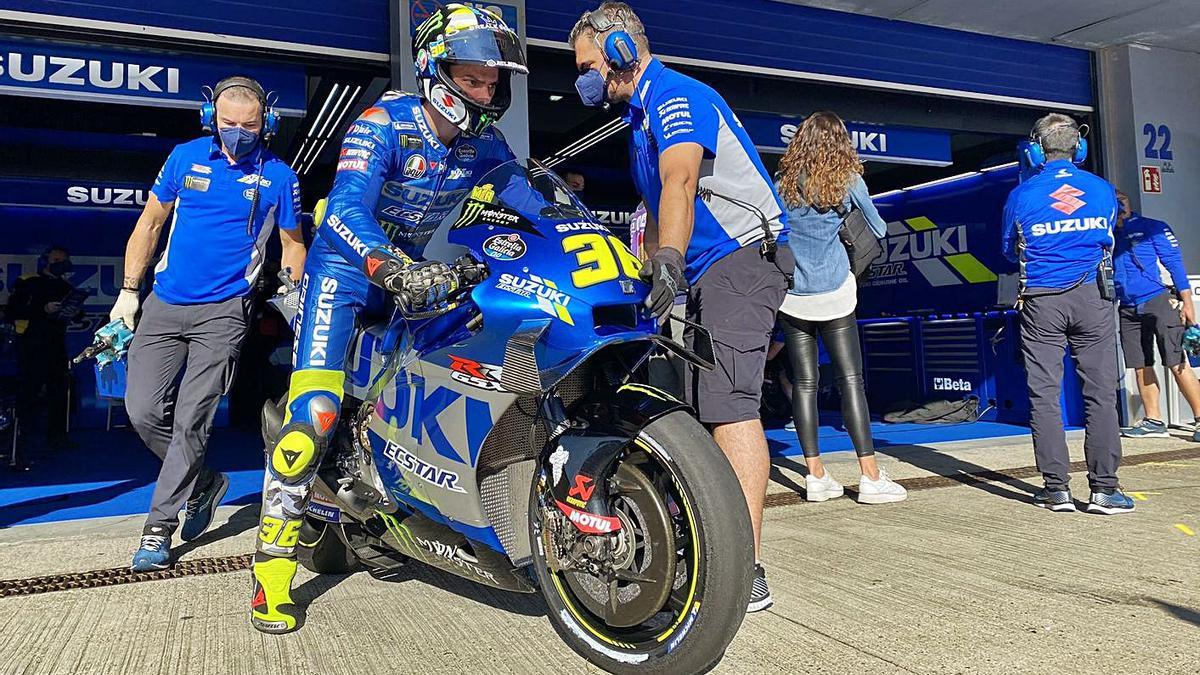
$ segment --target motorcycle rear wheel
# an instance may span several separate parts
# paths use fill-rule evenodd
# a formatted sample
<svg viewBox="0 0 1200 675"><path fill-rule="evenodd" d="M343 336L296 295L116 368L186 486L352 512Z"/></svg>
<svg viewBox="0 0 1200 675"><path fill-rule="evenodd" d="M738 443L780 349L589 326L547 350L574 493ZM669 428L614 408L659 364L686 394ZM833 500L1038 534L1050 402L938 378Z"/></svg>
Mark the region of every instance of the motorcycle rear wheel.
<svg viewBox="0 0 1200 675"><path fill-rule="evenodd" d="M622 532L638 551L623 558L625 567L605 578L574 570L551 569L546 548L555 545L553 528L546 528L545 488L549 478L539 472L534 478L530 506L530 532L534 571L549 609L548 617L557 634L577 653L603 669L616 673L705 673L719 662L744 619L753 573L753 544L749 517L739 483L724 454L701 425L685 411L675 411L654 421L629 443L606 478L610 486L610 506L623 522ZM660 537L664 531L658 524L665 509L674 541L641 540L644 536ZM655 551L674 552L673 565L654 560ZM667 597L657 611L647 609L643 599ZM648 483L656 488L654 495L639 494ZM652 578L657 574L671 574L671 580ZM629 611L614 609L625 604ZM664 580L669 587L662 593Z"/></svg>

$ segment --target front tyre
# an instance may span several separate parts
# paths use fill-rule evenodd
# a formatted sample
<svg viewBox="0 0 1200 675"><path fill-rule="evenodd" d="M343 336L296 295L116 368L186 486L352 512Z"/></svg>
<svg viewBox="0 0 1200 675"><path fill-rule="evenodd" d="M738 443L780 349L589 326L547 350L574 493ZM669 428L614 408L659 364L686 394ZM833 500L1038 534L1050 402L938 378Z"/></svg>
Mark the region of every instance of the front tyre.
<svg viewBox="0 0 1200 675"><path fill-rule="evenodd" d="M530 530L533 565L556 632L578 654L610 672L700 673L710 670L721 658L744 618L753 575L753 546L751 525L740 485L726 458L711 436L685 411L674 411L654 421L629 442L615 461L608 479L610 512L622 522L620 530L607 534L582 534L555 506L547 491L548 476L536 474L530 502Z"/></svg>

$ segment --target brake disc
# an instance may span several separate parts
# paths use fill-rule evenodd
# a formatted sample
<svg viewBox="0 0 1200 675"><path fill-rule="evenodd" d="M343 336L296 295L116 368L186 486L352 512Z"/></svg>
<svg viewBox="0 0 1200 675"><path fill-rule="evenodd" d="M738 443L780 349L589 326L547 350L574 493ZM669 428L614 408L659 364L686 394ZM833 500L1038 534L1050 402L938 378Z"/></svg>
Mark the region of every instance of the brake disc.
<svg viewBox="0 0 1200 675"><path fill-rule="evenodd" d="M662 610L674 586L676 574L675 537L668 508L663 495L659 494L650 478L633 464L627 461L621 463L610 482L610 507L623 526L616 536L621 537L607 562L612 564L613 572L600 576L578 571L568 572L565 576L568 587L589 612L601 618L607 625L620 628L637 626L649 620Z"/></svg>

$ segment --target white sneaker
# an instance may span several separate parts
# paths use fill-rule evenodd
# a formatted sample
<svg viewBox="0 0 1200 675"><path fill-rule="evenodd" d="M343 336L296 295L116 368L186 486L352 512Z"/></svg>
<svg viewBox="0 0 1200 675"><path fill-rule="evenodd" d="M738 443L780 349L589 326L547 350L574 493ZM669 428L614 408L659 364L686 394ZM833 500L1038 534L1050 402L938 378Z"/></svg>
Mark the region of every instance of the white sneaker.
<svg viewBox="0 0 1200 675"><path fill-rule="evenodd" d="M907 497L907 490L903 487L888 477L884 471L880 468L878 480L871 480L865 476L860 477L858 502L866 504L880 504L904 501Z"/></svg>
<svg viewBox="0 0 1200 675"><path fill-rule="evenodd" d="M831 499L843 496L844 492L843 486L831 477L827 470L822 478L817 478L810 474L806 476L806 489L805 500L811 502L822 502Z"/></svg>

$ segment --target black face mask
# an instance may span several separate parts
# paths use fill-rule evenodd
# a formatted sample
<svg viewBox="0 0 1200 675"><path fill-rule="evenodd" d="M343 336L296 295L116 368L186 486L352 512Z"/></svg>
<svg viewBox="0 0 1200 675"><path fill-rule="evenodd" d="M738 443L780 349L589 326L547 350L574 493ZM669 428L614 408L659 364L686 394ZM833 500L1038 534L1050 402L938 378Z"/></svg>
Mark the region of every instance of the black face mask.
<svg viewBox="0 0 1200 675"><path fill-rule="evenodd" d="M73 265L70 260L60 261L52 262L47 265L47 270L49 274L59 277L61 277L69 273L73 270Z"/></svg>

